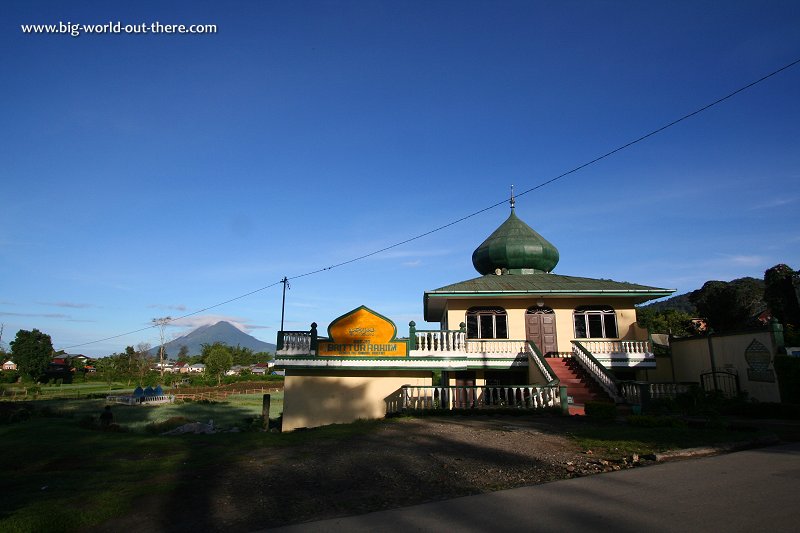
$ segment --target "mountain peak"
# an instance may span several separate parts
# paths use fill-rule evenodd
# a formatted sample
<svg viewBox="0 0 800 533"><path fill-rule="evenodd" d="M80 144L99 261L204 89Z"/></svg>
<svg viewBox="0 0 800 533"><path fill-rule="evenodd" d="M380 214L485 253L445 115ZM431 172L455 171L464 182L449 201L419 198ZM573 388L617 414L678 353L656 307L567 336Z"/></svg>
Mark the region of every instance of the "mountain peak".
<svg viewBox="0 0 800 533"><path fill-rule="evenodd" d="M274 344L261 341L244 332L229 322L223 320L211 325L204 325L199 327L187 334L165 344L165 350L170 358L176 358L182 346L186 346L190 355L198 355L202 352L202 344L211 344L218 342L231 346L239 346L251 349L255 352L275 352L276 348ZM157 353L159 347L155 347L151 352Z"/></svg>

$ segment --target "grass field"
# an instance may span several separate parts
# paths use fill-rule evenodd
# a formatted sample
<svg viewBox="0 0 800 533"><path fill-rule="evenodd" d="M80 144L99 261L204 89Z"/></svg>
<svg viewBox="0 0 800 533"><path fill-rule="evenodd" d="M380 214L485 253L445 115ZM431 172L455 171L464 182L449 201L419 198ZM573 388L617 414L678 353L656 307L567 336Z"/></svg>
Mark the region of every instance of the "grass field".
<svg viewBox="0 0 800 533"><path fill-rule="evenodd" d="M41 400L33 403L36 411L33 417L25 421L0 426L0 440L3 444L5 465L14 465L14 469L4 468L0 485L5 500L0 516L0 531L38 532L79 530L128 510L131 501L143 492L170 491L170 475L187 467L186 460L190 455L194 467L226 460L255 447L292 442L283 435L252 431L172 438L149 434L144 430L148 424L163 422L175 416L205 423L212 419L217 428L254 428L253 419L261 416L262 394L231 395L226 402L210 403L186 402L149 407L116 405L112 408L116 421L126 432L91 430L80 425L89 416L97 417L106 404L105 400ZM278 417L282 410L282 392L271 393L270 417ZM22 404L5 403L6 409Z"/></svg>
<svg viewBox="0 0 800 533"><path fill-rule="evenodd" d="M88 428L82 425L88 416L97 417L105 404L104 400L44 400L27 403L36 409L31 419L0 425L0 439L5 467L0 475L3 505L0 509L0 532L38 532L83 530L113 517L129 514L137 497L147 493L170 493L176 486L176 479L186 478L188 472L208 467L223 468L238 461L249 452L266 447L282 447L371 432L380 425L394 421L364 422L282 434L251 430L259 427L251 422L261 415L262 394L232 395L226 402L212 403L189 402L147 407L118 405L113 407L116 422L128 431L114 432ZM610 457L705 445L749 438L750 434L719 429L659 428L630 427L623 424L581 424L570 437L584 449L592 449L597 457ZM215 427L241 427L243 432L169 437L146 432L147 425L166 421L174 417L203 422L214 420ZM280 391L271 395L271 417L277 417L282 410L283 397ZM1 407L7 409L22 405L3 401Z"/></svg>
<svg viewBox="0 0 800 533"><path fill-rule="evenodd" d="M115 423L132 432L144 432L147 424L163 422L174 417L182 417L192 421L207 423L212 419L216 427L228 429L235 427L242 428L249 425L253 418L262 416L262 394L242 394L229 396L225 402L182 402L148 406L135 405L131 406L111 404ZM37 405L48 408L57 414L62 414L75 419L91 416L97 417L107 403L104 399L90 399L86 400L46 400L36 401ZM270 418L278 418L283 411L283 391L271 393Z"/></svg>

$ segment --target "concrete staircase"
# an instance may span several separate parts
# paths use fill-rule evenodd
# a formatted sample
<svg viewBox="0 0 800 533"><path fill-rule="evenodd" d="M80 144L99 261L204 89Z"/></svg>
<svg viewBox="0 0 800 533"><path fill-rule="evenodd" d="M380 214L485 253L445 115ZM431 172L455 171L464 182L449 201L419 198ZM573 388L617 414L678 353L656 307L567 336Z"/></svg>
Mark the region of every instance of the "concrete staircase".
<svg viewBox="0 0 800 533"><path fill-rule="evenodd" d="M561 385L567 387L567 395L573 399L573 403L569 405L569 414L574 415L585 415L584 406L586 402L596 401L613 402L606 392L583 370L574 358L550 358L546 360L560 381Z"/></svg>

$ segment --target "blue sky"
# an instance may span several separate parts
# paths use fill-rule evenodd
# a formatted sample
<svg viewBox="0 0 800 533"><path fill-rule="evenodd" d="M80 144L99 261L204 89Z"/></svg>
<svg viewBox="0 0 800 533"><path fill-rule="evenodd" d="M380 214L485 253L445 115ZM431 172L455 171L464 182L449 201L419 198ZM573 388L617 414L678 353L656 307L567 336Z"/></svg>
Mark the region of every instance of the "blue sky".
<svg viewBox="0 0 800 533"><path fill-rule="evenodd" d="M293 276L345 261L434 228L507 198L510 184L523 191L653 130L800 57L800 2L752 1L366 2L44 2L11 0L0 5L3 114L0 119L0 315L6 344L19 329L37 328L51 335L56 347L97 357L143 342L158 343L157 331L150 330L106 341L83 344L147 326L153 317L185 315ZM640 144L518 199L517 214L559 248L561 259L555 273L614 279L690 291L708 280L763 275L764 269L781 262L800 269L800 64L731 99ZM343 267L292 281L286 304L286 329L304 329L314 320L324 329L330 320L362 303L393 319L403 335L410 319L422 324L422 292L476 276L470 254L508 215L503 205L430 236ZM260 339L273 342L280 326L281 288L277 286L185 319L167 330L170 339L200 324L227 318ZM109 23L217 24L218 33L202 35L23 35L20 24Z"/></svg>

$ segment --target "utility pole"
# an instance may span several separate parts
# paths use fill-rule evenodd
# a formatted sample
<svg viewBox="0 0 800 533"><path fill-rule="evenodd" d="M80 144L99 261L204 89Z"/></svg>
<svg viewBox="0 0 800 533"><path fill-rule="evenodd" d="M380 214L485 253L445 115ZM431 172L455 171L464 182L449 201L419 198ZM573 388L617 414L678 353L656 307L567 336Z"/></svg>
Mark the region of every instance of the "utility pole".
<svg viewBox="0 0 800 533"><path fill-rule="evenodd" d="M153 325L158 327L159 329L161 343L159 351L160 370L160 374L163 382L164 368L164 360L165 328L168 323L172 321L172 317L168 316L167 317L157 318L152 319Z"/></svg>
<svg viewBox="0 0 800 533"><path fill-rule="evenodd" d="M284 324L285 306L286 290L290 288L287 277L285 277L280 281L283 285L282 307L281 316L281 331L284 331Z"/></svg>

